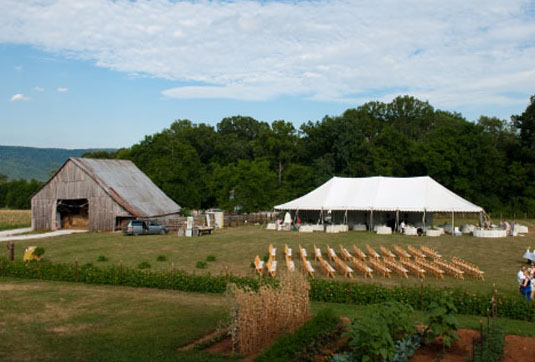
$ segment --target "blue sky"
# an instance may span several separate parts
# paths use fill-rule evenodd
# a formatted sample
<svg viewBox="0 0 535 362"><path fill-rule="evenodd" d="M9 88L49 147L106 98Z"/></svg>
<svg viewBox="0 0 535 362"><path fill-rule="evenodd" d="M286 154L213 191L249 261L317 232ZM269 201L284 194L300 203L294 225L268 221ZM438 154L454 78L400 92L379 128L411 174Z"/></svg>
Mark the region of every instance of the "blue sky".
<svg viewBox="0 0 535 362"><path fill-rule="evenodd" d="M98 0L87 2L48 0L25 2L5 0L0 3L0 131L0 144L45 147L85 148L90 147L126 147L168 126L174 119L185 119L214 125L227 115L248 115L267 122L280 119L294 122L298 127L302 122L319 120L325 115L336 115L371 100L388 102L397 95L409 94L428 101L436 108L460 112L469 120L475 120L482 114L506 119L523 111L535 89L535 1L384 1L370 2L335 0L311 1L152 1Z"/></svg>

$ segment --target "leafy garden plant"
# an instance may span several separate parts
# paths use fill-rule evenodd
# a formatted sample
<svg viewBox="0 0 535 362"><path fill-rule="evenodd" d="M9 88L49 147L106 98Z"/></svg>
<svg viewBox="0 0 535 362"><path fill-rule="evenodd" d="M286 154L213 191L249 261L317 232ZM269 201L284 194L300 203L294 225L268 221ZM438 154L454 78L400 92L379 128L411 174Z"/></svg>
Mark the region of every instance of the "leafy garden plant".
<svg viewBox="0 0 535 362"><path fill-rule="evenodd" d="M203 269L207 267L207 263L203 261L198 261L196 264L196 268Z"/></svg>
<svg viewBox="0 0 535 362"><path fill-rule="evenodd" d="M97 257L97 261L100 262L104 262L109 260L106 256L102 255L100 255Z"/></svg>
<svg viewBox="0 0 535 362"><path fill-rule="evenodd" d="M138 269L147 269L151 268L151 265L146 261L144 261L138 264Z"/></svg>
<svg viewBox="0 0 535 362"><path fill-rule="evenodd" d="M167 257L164 255L160 255L155 259L159 262L163 262L167 261Z"/></svg>
<svg viewBox="0 0 535 362"><path fill-rule="evenodd" d="M428 311L427 327L424 332L425 338L428 343L433 341L437 337L442 337L442 341L443 349L449 348L453 343L453 342L459 338L457 333L458 323L456 316L457 310L450 295L446 292L443 292L440 298L432 302Z"/></svg>

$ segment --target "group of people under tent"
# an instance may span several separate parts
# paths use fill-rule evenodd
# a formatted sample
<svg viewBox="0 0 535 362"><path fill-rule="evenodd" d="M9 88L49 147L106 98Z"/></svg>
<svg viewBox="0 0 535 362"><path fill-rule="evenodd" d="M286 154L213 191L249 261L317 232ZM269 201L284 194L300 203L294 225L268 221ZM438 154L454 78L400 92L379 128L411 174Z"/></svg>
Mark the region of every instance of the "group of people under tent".
<svg viewBox="0 0 535 362"><path fill-rule="evenodd" d="M523 264L517 274L517 281L519 286L519 290L523 297L527 300L534 300L535 296L535 264L533 261L528 269Z"/></svg>

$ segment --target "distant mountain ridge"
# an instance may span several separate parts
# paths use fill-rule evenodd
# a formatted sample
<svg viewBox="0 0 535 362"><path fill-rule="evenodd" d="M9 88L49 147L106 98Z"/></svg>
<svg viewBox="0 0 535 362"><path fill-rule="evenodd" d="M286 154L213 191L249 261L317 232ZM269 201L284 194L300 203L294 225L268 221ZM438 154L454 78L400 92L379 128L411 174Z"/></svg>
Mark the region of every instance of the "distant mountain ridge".
<svg viewBox="0 0 535 362"><path fill-rule="evenodd" d="M0 173L7 175L10 180L17 179L36 179L41 181L45 181L70 157L80 157L85 153L99 150L114 151L116 149L98 149L98 148L84 149L39 148L16 146L0 146Z"/></svg>

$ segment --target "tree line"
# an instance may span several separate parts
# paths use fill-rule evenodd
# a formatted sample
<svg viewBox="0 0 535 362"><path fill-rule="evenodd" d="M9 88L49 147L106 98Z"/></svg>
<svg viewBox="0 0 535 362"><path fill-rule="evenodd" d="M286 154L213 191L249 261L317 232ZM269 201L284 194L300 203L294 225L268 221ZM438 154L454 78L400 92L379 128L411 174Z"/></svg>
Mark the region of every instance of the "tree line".
<svg viewBox="0 0 535 362"><path fill-rule="evenodd" d="M245 212L270 209L275 205L303 195L334 176L361 177L381 175L403 177L429 175L446 187L491 212L508 214L535 213L535 96L531 97L525 111L506 120L483 116L476 122L469 122L461 114L436 109L428 103L409 96L399 96L389 103L369 102L336 116L327 116L316 122L309 121L297 128L289 121L279 120L269 123L242 116L226 117L215 126L178 119L162 131L146 137L135 145L112 152L100 151L85 153L83 157L130 159L156 183L161 189L181 206L187 208L202 208L219 207L225 210L238 210ZM37 181L0 180L0 207L29 207L29 198L41 184Z"/></svg>
<svg viewBox="0 0 535 362"><path fill-rule="evenodd" d="M453 191L492 212L535 214L535 96L531 97L528 106L522 114L512 116L510 120L481 116L477 122L469 122L461 114L436 109L428 103L409 96L399 96L389 103L369 102L357 108L349 109L339 116L327 116L316 122L309 121L296 128L291 122L280 120L269 123L242 116L226 117L214 126L179 119L162 131L148 136L131 147L112 152L103 151L86 153L84 157L130 159L168 195L183 207L192 208L219 207L226 210L238 209L245 212L270 209L275 205L303 195L334 176L362 177L379 175L403 177L428 175Z"/></svg>

